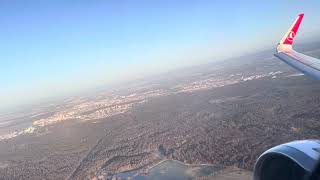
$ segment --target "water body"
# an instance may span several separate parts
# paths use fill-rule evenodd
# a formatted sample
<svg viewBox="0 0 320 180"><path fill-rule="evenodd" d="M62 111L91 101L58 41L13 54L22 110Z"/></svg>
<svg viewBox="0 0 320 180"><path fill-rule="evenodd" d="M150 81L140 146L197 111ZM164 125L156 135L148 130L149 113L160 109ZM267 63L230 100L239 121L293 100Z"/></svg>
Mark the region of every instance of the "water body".
<svg viewBox="0 0 320 180"><path fill-rule="evenodd" d="M137 171L132 171L121 173L114 175L114 177L124 179L145 180L149 179L156 180L164 180L162 179L171 180L184 180L193 179L201 177L204 177L215 174L223 169L223 167L210 165L188 165L182 162L174 160L166 160L151 168L147 173L142 175L140 173L139 175Z"/></svg>

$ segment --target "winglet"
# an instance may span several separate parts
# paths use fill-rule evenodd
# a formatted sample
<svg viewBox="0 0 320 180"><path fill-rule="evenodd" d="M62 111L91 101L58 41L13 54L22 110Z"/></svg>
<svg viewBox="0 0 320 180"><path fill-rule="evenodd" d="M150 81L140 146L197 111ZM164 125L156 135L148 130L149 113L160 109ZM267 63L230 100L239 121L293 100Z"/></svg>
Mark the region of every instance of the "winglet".
<svg viewBox="0 0 320 180"><path fill-rule="evenodd" d="M303 19L304 15L305 14L299 14L295 21L294 22L291 26L288 31L284 36L280 42L279 45L286 45L290 47L292 46L293 42L294 39L298 31L300 25Z"/></svg>

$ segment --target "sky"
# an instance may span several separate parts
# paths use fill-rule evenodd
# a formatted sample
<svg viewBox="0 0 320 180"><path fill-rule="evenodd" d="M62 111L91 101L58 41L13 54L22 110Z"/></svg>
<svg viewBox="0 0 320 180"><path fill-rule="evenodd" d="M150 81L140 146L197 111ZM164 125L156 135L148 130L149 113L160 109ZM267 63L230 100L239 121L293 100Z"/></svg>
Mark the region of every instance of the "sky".
<svg viewBox="0 0 320 180"><path fill-rule="evenodd" d="M224 59L274 47L278 42L299 13L305 12L305 19L296 40L312 38L320 31L320 0L277 0L259 1L249 0L245 1L185 0L58 0L19 0L0 0L0 109L27 104L49 98L80 92L110 83L119 82L149 75L168 71L186 66Z"/></svg>

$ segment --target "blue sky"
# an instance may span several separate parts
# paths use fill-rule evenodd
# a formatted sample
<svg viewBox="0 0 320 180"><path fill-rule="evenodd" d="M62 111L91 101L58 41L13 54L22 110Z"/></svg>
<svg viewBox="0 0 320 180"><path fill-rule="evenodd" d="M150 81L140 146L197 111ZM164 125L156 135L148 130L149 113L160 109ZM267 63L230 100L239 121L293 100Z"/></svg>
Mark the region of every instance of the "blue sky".
<svg viewBox="0 0 320 180"><path fill-rule="evenodd" d="M185 66L207 62L253 52L274 46L280 39L298 13L305 12L305 19L297 40L314 36L319 30L320 0L289 0L247 1L157 0L150 1L130 0L47 0L29 1L1 0L0 5L0 98L0 109L33 102L50 97L56 97L66 94L75 93L106 84L138 77L142 77L154 73L159 73Z"/></svg>

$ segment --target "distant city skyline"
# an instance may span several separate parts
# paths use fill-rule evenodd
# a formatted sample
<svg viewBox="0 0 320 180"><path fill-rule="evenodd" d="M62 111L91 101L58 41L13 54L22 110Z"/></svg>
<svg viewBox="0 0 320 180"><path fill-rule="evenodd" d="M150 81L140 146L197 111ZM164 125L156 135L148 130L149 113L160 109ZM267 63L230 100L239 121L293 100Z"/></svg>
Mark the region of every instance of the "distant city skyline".
<svg viewBox="0 0 320 180"><path fill-rule="evenodd" d="M172 1L168 0L156 1L98 1L64 1L60 0L50 1L26 1L6 0L0 2L0 38L2 42L0 46L0 80L1 84L0 93L0 109L28 104L45 99L83 91L112 83L164 72L178 68L236 56L274 47L299 13L305 13L305 19L297 38L297 42L317 36L320 30L319 13L320 2L315 0L306 1L292 0L277 1L273 0L263 2L259 1L196 1L182 0Z"/></svg>

